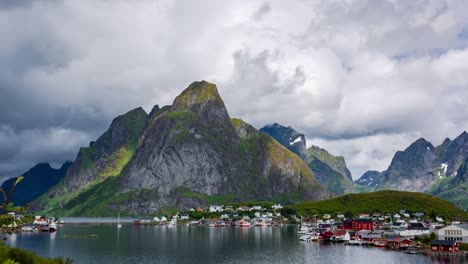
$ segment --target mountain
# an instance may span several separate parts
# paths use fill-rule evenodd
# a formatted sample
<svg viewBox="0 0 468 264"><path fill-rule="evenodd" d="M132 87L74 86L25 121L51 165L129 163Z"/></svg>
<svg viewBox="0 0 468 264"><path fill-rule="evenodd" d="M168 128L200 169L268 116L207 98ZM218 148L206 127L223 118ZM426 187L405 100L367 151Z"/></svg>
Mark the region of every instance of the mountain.
<svg viewBox="0 0 468 264"><path fill-rule="evenodd" d="M385 172L373 171L367 171L358 179L354 181L355 185L363 191L367 190L372 191L373 189L378 187L381 183L385 175Z"/></svg>
<svg viewBox="0 0 468 264"><path fill-rule="evenodd" d="M368 187L374 186L378 190L388 189L431 193L438 196L453 202L463 208L468 208L465 180L465 166L468 155L468 134L465 131L453 140L445 139L441 145L435 147L429 142L422 138L416 141L403 151L397 151L393 158L391 163L387 170L381 173ZM370 184L367 180L368 172L355 182L361 186L365 183Z"/></svg>
<svg viewBox="0 0 468 264"><path fill-rule="evenodd" d="M381 189L393 189L405 191L411 191L422 192L427 191L429 187L433 184L436 178L434 177L433 170L437 160L434 146L429 142L421 138L416 141L403 151L397 151L390 165L386 171L384 179L378 188Z"/></svg>
<svg viewBox="0 0 468 264"><path fill-rule="evenodd" d="M299 157L282 146L272 138L239 119L231 119L214 84L203 81L193 83L176 98L171 106L155 107L148 116L142 109L136 109L116 119L108 130L94 143L87 148L82 148L75 162L62 183L57 185L53 190L36 201L35 209L43 212L64 215L111 215L118 212L129 215L149 215L159 211L185 209L206 205L210 202L258 200L269 200L287 202L322 199L332 196L319 183L310 169Z"/></svg>
<svg viewBox="0 0 468 264"><path fill-rule="evenodd" d="M439 197L443 198L452 202L456 205L464 209L468 209L468 156L460 166L454 177L449 177L442 180L433 185L429 192Z"/></svg>
<svg viewBox="0 0 468 264"><path fill-rule="evenodd" d="M260 131L269 135L281 144L294 153L301 157L304 157L304 153L306 149L306 142L305 135L298 132L290 126L286 127L276 123L273 124L264 126Z"/></svg>
<svg viewBox="0 0 468 264"><path fill-rule="evenodd" d="M306 140L304 135L298 132L290 126L286 127L277 123L271 125L267 125L259 130L269 135L281 144L300 157L305 161L312 170L321 185L325 187L328 190L338 195L347 193L356 192L356 190L353 184L351 174L347 168L344 158L340 156L334 156L324 149L314 146L306 150Z"/></svg>
<svg viewBox="0 0 468 264"><path fill-rule="evenodd" d="M45 193L52 187L58 183L65 175L68 169L71 165L71 162L66 162L58 169L52 168L49 163L40 163L36 165L23 174L22 173L23 179L16 187L9 200L11 202L15 205L21 206L32 201L41 195ZM9 179L3 183L1 188L8 193L12 188L16 181L17 177Z"/></svg>
<svg viewBox="0 0 468 264"><path fill-rule="evenodd" d="M468 219L468 214L463 210L455 206L449 202L431 195L427 194L412 192L386 190L371 193L349 194L326 200L305 202L289 205L285 208L296 212L299 215L303 215L312 216L327 213L335 215L338 214L348 214L355 215L365 212L370 212L393 213L402 210L413 213L422 211L427 219L433 219L437 216L442 216L446 217L450 220L458 220L462 221Z"/></svg>

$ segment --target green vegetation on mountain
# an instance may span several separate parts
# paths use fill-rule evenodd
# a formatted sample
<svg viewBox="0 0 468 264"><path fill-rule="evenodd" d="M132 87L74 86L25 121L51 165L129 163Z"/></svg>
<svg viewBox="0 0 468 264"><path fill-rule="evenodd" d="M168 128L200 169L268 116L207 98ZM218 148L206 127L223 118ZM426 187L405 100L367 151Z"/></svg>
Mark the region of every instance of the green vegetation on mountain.
<svg viewBox="0 0 468 264"><path fill-rule="evenodd" d="M275 123L273 124L265 126L259 130L269 135L273 138L280 144L303 159L310 168L321 185L331 192L339 195L341 194L357 192L352 181L351 174L347 168L344 158L340 156L334 156L324 149L314 146L306 150L306 142L305 135L298 132L290 126L288 127Z"/></svg>
<svg viewBox="0 0 468 264"><path fill-rule="evenodd" d="M468 220L468 214L464 211L449 202L431 195L413 192L393 191L388 190L376 192L357 194L349 194L327 200L305 202L286 206L300 215L312 216L316 214L322 214L329 213L334 215L349 212L355 215L362 213L371 213L375 212L388 213L394 213L404 209L408 212L422 212L427 216L434 216L434 215L447 217L451 219Z"/></svg>
<svg viewBox="0 0 468 264"><path fill-rule="evenodd" d="M265 201L280 199L282 203L327 198L331 196L317 181L309 167L296 155L265 134L239 119L231 119L217 90L215 85L203 81L193 83L174 99L173 105L161 108L155 106L148 117L140 107L114 120L109 129L98 140L82 150L64 180L36 201L34 208L42 213L69 216L105 216L114 215L119 212L123 215L149 215L163 211L182 210L207 205L211 203L238 202L256 200Z"/></svg>
<svg viewBox="0 0 468 264"><path fill-rule="evenodd" d="M305 151L304 160L312 170L321 184L326 187L330 191L339 195L356 192L356 189L352 181L351 174L346 165L344 158L341 156L334 156L324 149L320 148L316 146L312 146Z"/></svg>

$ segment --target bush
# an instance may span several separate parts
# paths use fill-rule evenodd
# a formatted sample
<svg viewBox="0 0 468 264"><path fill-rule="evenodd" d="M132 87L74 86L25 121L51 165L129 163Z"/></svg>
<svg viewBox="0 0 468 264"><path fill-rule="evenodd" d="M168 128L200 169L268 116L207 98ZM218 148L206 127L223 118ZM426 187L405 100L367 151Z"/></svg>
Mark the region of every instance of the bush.
<svg viewBox="0 0 468 264"><path fill-rule="evenodd" d="M459 246L459 250L468 251L468 243L460 243Z"/></svg>
<svg viewBox="0 0 468 264"><path fill-rule="evenodd" d="M25 264L70 264L74 261L68 258L65 259L61 258L56 258L52 259L39 257L37 254L22 249L16 248L11 248L1 243L0 244L0 263L7 264L12 264L16 263Z"/></svg>

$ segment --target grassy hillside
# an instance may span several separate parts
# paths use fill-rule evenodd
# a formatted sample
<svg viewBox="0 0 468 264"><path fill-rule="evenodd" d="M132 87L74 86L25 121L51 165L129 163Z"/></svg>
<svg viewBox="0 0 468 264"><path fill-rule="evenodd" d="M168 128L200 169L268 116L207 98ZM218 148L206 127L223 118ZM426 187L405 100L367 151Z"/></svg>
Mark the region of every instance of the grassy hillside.
<svg viewBox="0 0 468 264"><path fill-rule="evenodd" d="M464 220L468 219L468 214L461 209L446 201L431 195L413 192L391 191L386 190L377 192L356 194L350 194L327 200L298 203L286 207L293 210L298 214L311 216L315 214L322 214L326 213L337 214L351 213L354 215L365 212L370 213L376 212L387 213L399 212L401 210L405 210L408 212L423 212L427 216L442 216L451 219L459 219Z"/></svg>

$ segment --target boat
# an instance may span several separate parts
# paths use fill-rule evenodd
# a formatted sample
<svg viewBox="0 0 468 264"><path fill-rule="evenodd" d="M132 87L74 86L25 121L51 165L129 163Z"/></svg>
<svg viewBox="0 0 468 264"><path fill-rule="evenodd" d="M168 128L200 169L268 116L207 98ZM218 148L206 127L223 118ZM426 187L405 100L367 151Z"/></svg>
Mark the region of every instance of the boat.
<svg viewBox="0 0 468 264"><path fill-rule="evenodd" d="M122 224L120 224L120 214L118 214L118 219L117 228L121 228L122 226Z"/></svg>
<svg viewBox="0 0 468 264"><path fill-rule="evenodd" d="M239 227L250 227L251 225L251 223L246 221L242 221L239 223Z"/></svg>
<svg viewBox="0 0 468 264"><path fill-rule="evenodd" d="M258 221L254 223L254 226L261 227L267 227L268 225L268 223L263 221Z"/></svg>
<svg viewBox="0 0 468 264"><path fill-rule="evenodd" d="M382 241L376 241L372 244L376 247L384 247L387 245Z"/></svg>
<svg viewBox="0 0 468 264"><path fill-rule="evenodd" d="M320 236L316 235L315 236L311 236L311 239L309 239L313 242L319 242L320 240Z"/></svg>
<svg viewBox="0 0 468 264"><path fill-rule="evenodd" d="M345 241L345 245L362 245L362 241L358 239L359 240L350 240L346 242Z"/></svg>
<svg viewBox="0 0 468 264"><path fill-rule="evenodd" d="M299 237L300 241L310 241L311 237L311 235L307 234L303 234L305 235L302 235Z"/></svg>
<svg viewBox="0 0 468 264"><path fill-rule="evenodd" d="M21 229L23 232L30 232L34 231L34 226L28 225L23 226Z"/></svg>
<svg viewBox="0 0 468 264"><path fill-rule="evenodd" d="M418 250L420 249L419 248L414 246L410 246L406 252L406 253L411 254L418 254L422 252Z"/></svg>
<svg viewBox="0 0 468 264"><path fill-rule="evenodd" d="M172 219L171 220L166 226L170 228L171 228L177 225L177 219L174 218Z"/></svg>
<svg viewBox="0 0 468 264"><path fill-rule="evenodd" d="M55 222L51 222L48 226L48 231L51 232L51 233L56 231L57 230L57 226Z"/></svg>

